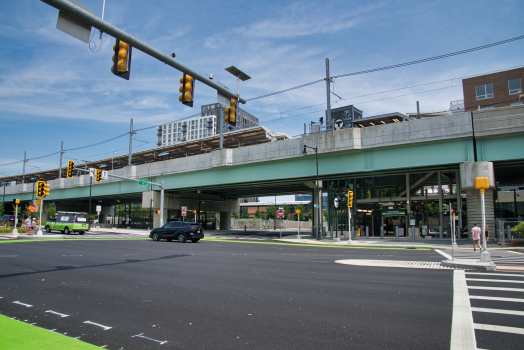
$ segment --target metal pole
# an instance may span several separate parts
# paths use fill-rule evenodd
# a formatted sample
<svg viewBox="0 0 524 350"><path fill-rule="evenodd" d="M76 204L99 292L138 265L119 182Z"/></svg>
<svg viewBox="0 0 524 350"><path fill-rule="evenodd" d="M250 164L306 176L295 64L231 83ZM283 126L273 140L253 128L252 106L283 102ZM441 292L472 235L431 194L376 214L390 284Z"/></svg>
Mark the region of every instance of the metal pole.
<svg viewBox="0 0 524 350"><path fill-rule="evenodd" d="M164 182L162 179L161 184L161 189L160 208L160 227L164 226L163 213L164 215Z"/></svg>
<svg viewBox="0 0 524 350"><path fill-rule="evenodd" d="M351 217L351 208L348 208L348 244L352 244L352 238Z"/></svg>
<svg viewBox="0 0 524 350"><path fill-rule="evenodd" d="M518 217L517 206L516 191L517 190L513 189L514 195L514 214L516 218Z"/></svg>
<svg viewBox="0 0 524 350"><path fill-rule="evenodd" d="M128 165L131 165L132 159L132 137L134 133L133 130L133 120L131 117L130 126L130 131L129 148Z"/></svg>
<svg viewBox="0 0 524 350"><path fill-rule="evenodd" d="M457 207L458 223L458 227L462 229L462 201L461 190L460 181L459 170L455 171L456 185L456 189ZM457 237L460 239L462 238L462 234L460 229L457 233Z"/></svg>
<svg viewBox="0 0 524 350"><path fill-rule="evenodd" d="M330 79L329 64L329 60L330 59L326 58L326 79L325 77L326 83L327 104L326 115L326 126L331 126L332 128L333 124L331 123L331 119L330 98Z"/></svg>
<svg viewBox="0 0 524 350"><path fill-rule="evenodd" d="M88 217L88 221L89 227L88 225L88 230L90 230L91 220L91 216L90 218L91 212L91 206L92 188L92 178L90 175L90 193L89 200Z"/></svg>
<svg viewBox="0 0 524 350"><path fill-rule="evenodd" d="M485 262L490 262L491 260L490 254L487 250L487 246L485 230L486 226L485 202L485 190L481 189L481 204L482 226L482 236L483 246L482 251L480 257L480 261Z"/></svg>
<svg viewBox="0 0 524 350"><path fill-rule="evenodd" d="M43 199L43 198L40 199L39 212L40 212L39 217L39 230L37 231L37 235L41 235L43 234L41 230L42 216Z"/></svg>
<svg viewBox="0 0 524 350"><path fill-rule="evenodd" d="M134 48L139 50L178 70L191 76L195 79L211 87L227 97L236 99L237 97L232 91L220 85L216 82L188 67L164 53L148 45L129 34L104 21L67 0L40 0L43 2L57 9L65 12L69 15L83 22L98 29L102 32L106 33L127 43ZM239 97L239 102L245 104L247 100Z"/></svg>
<svg viewBox="0 0 524 350"><path fill-rule="evenodd" d="M16 204L15 207L15 214L14 227L12 231L12 234L18 235L17 224L18 218L17 220L18 208L18 204Z"/></svg>
<svg viewBox="0 0 524 350"><path fill-rule="evenodd" d="M317 146L313 149L315 150L316 160L317 181L317 189L318 215L318 223L317 240L321 240L322 238L321 225L321 220L320 203L321 200L320 195L319 181L318 162L318 146Z"/></svg>
<svg viewBox="0 0 524 350"><path fill-rule="evenodd" d="M220 137L219 142L219 149L222 150L223 148L224 134L223 129L224 115L224 111L222 107L220 107L218 113L217 112L219 120L218 122L219 128L219 133Z"/></svg>
<svg viewBox="0 0 524 350"><path fill-rule="evenodd" d="M64 141L61 141L61 145L60 158L59 177L60 178L62 178L62 167L63 153L65 153L63 149L64 143Z"/></svg>
<svg viewBox="0 0 524 350"><path fill-rule="evenodd" d="M443 202L442 189L441 172L439 170L437 173L438 178L439 204L439 238L442 239L443 237L443 213L442 206Z"/></svg>
<svg viewBox="0 0 524 350"><path fill-rule="evenodd" d="M25 184L25 175L26 161L27 163L26 156L26 151L24 151L23 169L22 185L24 182Z"/></svg>

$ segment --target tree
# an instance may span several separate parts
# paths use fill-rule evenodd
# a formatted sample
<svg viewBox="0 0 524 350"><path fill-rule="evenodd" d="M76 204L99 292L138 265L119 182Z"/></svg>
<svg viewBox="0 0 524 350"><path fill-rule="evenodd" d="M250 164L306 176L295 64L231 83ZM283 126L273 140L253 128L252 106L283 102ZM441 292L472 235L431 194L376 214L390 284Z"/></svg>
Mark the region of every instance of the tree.
<svg viewBox="0 0 524 350"><path fill-rule="evenodd" d="M24 213L27 217L31 217L32 213L29 209L29 207L27 204L24 209Z"/></svg>
<svg viewBox="0 0 524 350"><path fill-rule="evenodd" d="M518 233L522 236L524 236L524 222L520 222L520 223L512 228L511 229L512 232L516 232Z"/></svg>
<svg viewBox="0 0 524 350"><path fill-rule="evenodd" d="M55 217L56 213L56 206L54 202L51 203L50 202L46 211L47 214L49 219Z"/></svg>
<svg viewBox="0 0 524 350"><path fill-rule="evenodd" d="M0 204L0 215L1 217L4 213L4 204L2 201Z"/></svg>
<svg viewBox="0 0 524 350"><path fill-rule="evenodd" d="M248 208L244 208L242 209L241 218L244 219L249 219L249 215Z"/></svg>
<svg viewBox="0 0 524 350"><path fill-rule="evenodd" d="M256 219L261 219L263 218L261 213L259 209L257 207L257 209L254 214L253 218Z"/></svg>
<svg viewBox="0 0 524 350"><path fill-rule="evenodd" d="M16 209L16 213L17 215L21 213L21 206L19 205L20 206L13 205L13 212L14 214Z"/></svg>
<svg viewBox="0 0 524 350"><path fill-rule="evenodd" d="M276 219L276 209L274 205L269 205L266 209L266 213L265 218L266 220L271 219Z"/></svg>
<svg viewBox="0 0 524 350"><path fill-rule="evenodd" d="M288 204L283 204L284 214L284 219L288 219L289 217L290 212L291 214L291 209Z"/></svg>
<svg viewBox="0 0 524 350"><path fill-rule="evenodd" d="M235 219L239 219L240 217L238 213L236 212L232 212L231 217Z"/></svg>

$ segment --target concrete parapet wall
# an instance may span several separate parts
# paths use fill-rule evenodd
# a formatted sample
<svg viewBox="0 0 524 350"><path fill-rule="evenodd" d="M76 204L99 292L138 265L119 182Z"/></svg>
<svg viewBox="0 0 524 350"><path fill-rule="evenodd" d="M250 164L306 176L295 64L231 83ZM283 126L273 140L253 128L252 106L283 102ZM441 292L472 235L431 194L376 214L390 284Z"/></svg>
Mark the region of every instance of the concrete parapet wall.
<svg viewBox="0 0 524 350"><path fill-rule="evenodd" d="M524 105L515 106L493 109L478 111L473 111L473 116L475 131L475 137L480 138L484 137L497 136L521 133L524 133Z"/></svg>

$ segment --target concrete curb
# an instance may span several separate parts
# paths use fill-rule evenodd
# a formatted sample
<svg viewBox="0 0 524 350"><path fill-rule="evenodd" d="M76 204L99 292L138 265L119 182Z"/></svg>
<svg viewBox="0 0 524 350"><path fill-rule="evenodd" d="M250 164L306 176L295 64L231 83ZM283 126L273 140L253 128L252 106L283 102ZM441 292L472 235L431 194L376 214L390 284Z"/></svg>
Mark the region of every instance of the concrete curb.
<svg viewBox="0 0 524 350"><path fill-rule="evenodd" d="M443 266L455 268L472 270L489 271L496 271L497 269L496 265L492 262L485 262L465 260L444 260L440 263Z"/></svg>

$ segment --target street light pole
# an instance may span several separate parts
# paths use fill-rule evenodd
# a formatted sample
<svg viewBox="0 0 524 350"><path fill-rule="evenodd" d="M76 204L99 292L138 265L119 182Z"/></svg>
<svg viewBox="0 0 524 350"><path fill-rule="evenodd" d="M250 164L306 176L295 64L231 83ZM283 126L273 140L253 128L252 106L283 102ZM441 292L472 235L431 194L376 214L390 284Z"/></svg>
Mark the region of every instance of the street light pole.
<svg viewBox="0 0 524 350"><path fill-rule="evenodd" d="M317 197L317 201L319 202L317 205L318 216L317 217L317 240L321 240L322 238L321 236L322 234L320 230L321 228L320 221L321 223L320 200L319 178L318 165L318 147L313 147L305 145L304 146L303 154L307 154L307 148L311 148L315 151L316 161L316 175L317 183L316 181Z"/></svg>

